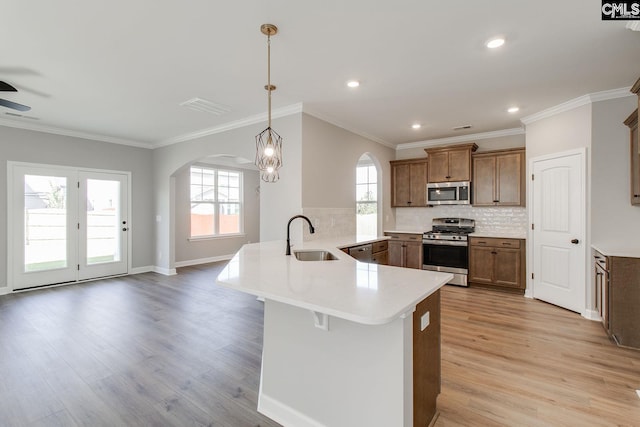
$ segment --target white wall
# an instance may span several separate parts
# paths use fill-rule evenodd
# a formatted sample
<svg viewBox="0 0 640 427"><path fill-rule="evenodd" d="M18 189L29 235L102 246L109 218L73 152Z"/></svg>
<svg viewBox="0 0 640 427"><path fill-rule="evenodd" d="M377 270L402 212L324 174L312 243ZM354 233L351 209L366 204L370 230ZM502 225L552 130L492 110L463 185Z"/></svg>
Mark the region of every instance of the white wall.
<svg viewBox="0 0 640 427"><path fill-rule="evenodd" d="M250 159L255 159L255 136L267 126L265 122L207 136L153 150L155 209L155 248L154 261L158 271L171 274L175 265L175 211L176 190L174 174L183 167L199 159L212 155L225 154ZM300 113L273 120L273 127L283 138L284 164L281 170L281 179L275 183L261 183L260 192L260 240L270 240L276 238L284 238L286 231L286 222L291 215L301 211L300 133Z"/></svg>
<svg viewBox="0 0 640 427"><path fill-rule="evenodd" d="M483 139L473 139L468 141L451 144L452 145L472 143L476 143L479 149L475 152L481 152L505 149L523 147L525 147L525 134L520 135L514 135ZM396 151L396 160L405 159L426 157L426 152L424 151L427 146L445 145L447 144L433 144L426 140L424 146L425 147L401 148Z"/></svg>
<svg viewBox="0 0 640 427"><path fill-rule="evenodd" d="M530 159L547 154L557 153L574 149L582 148L591 146L591 124L592 104L587 104L571 110L560 113L551 117L545 118L529 124L526 127L526 147L527 165Z"/></svg>
<svg viewBox="0 0 640 427"><path fill-rule="evenodd" d="M594 103L592 107L593 116L592 120L591 193L591 242L609 245L609 242L640 242L640 207L630 205L630 142L629 129L623 122L637 107L637 97L628 97Z"/></svg>
<svg viewBox="0 0 640 427"><path fill-rule="evenodd" d="M124 171L131 172L132 204L131 232L132 236L132 268L144 268L153 265L152 252L153 233L151 224L153 199L152 164L152 155L150 150L146 149L26 130L0 126L0 243L0 286L5 284L7 268L6 264L7 256L6 250L7 230L7 161L15 161L65 166Z"/></svg>
<svg viewBox="0 0 640 427"><path fill-rule="evenodd" d="M382 229L392 227L395 222L394 213L390 206L390 166L389 161L394 159L396 153L392 149L306 114L302 115L302 139L303 143L302 158L302 204L304 211L312 220L317 227L316 235L310 236L305 228L305 239L311 239L356 233L355 196L356 166L361 156L366 153L373 157L381 169L382 185Z"/></svg>
<svg viewBox="0 0 640 427"><path fill-rule="evenodd" d="M231 258L240 248L244 244L259 241L260 237L259 229L260 217L260 200L259 193L260 179L257 170L240 169L222 165L218 165L223 169L240 171L243 175L243 208L244 220L242 236L233 236L208 239L200 239L190 240L190 166L185 166L175 174L175 260L177 265L181 266L200 263L206 261ZM207 162L206 165L217 165Z"/></svg>

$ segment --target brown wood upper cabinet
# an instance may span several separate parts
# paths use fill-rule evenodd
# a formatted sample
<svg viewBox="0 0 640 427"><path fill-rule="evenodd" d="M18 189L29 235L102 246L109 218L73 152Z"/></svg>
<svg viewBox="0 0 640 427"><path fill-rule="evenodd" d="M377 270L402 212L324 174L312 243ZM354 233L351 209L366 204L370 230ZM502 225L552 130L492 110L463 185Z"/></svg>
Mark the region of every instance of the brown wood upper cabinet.
<svg viewBox="0 0 640 427"><path fill-rule="evenodd" d="M427 206L426 193L428 162L426 158L411 159L390 161L391 167L391 207L423 207Z"/></svg>
<svg viewBox="0 0 640 427"><path fill-rule="evenodd" d="M623 122L630 128L630 200L632 205L640 205L640 144L638 132L638 108Z"/></svg>
<svg viewBox="0 0 640 427"><path fill-rule="evenodd" d="M472 193L474 206L525 206L525 149L513 149L473 154L473 166Z"/></svg>
<svg viewBox="0 0 640 427"><path fill-rule="evenodd" d="M640 136L638 132L638 108L624 122L630 129L630 152L631 174L630 178L631 202L632 205L640 205ZM638 107L640 110L640 79L638 79L631 89L632 92L638 95Z"/></svg>
<svg viewBox="0 0 640 427"><path fill-rule="evenodd" d="M467 144L429 148L424 149L428 155L429 164L428 173L428 182L432 183L443 182L447 182L470 181L472 176L472 167L471 158L472 152L476 151L478 147L475 143L471 144Z"/></svg>

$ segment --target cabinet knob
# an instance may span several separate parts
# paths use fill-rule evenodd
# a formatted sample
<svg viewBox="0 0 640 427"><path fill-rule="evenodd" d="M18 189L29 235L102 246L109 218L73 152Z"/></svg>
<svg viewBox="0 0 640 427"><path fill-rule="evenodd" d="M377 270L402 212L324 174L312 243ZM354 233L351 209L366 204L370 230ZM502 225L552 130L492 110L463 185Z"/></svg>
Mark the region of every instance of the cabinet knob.
<svg viewBox="0 0 640 427"><path fill-rule="evenodd" d="M494 255L498 253L496 251L492 251L491 254L495 254Z"/></svg>
<svg viewBox="0 0 640 427"><path fill-rule="evenodd" d="M412 202L411 201L407 201L407 204L412 204Z"/></svg>
<svg viewBox="0 0 640 427"><path fill-rule="evenodd" d="M494 203L499 203L499 200L493 200Z"/></svg>
<svg viewBox="0 0 640 427"><path fill-rule="evenodd" d="M450 179L452 177L450 176L445 176L446 179Z"/></svg>
<svg viewBox="0 0 640 427"><path fill-rule="evenodd" d="M640 197L640 195L635 195L632 197L636 198Z"/></svg>
<svg viewBox="0 0 640 427"><path fill-rule="evenodd" d="M571 242L573 244L579 244L579 240L577 239L572 239Z"/></svg>

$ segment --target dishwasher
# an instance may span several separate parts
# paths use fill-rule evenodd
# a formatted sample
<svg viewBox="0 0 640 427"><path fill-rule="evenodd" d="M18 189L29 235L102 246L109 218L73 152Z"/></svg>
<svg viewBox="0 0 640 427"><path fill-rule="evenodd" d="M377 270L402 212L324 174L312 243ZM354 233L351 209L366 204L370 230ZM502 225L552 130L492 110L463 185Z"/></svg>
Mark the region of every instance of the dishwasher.
<svg viewBox="0 0 640 427"><path fill-rule="evenodd" d="M359 261L364 262L372 262L372 244L365 244L358 246L349 248L349 255Z"/></svg>

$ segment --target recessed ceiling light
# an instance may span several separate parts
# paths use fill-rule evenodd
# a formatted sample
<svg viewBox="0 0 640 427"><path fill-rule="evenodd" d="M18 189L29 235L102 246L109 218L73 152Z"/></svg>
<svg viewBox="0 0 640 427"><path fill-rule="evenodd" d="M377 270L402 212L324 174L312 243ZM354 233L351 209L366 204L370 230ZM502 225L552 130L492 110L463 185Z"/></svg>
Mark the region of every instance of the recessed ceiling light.
<svg viewBox="0 0 640 427"><path fill-rule="evenodd" d="M515 107L511 107L506 110L510 113L515 113L519 111L519 107L513 106Z"/></svg>
<svg viewBox="0 0 640 427"><path fill-rule="evenodd" d="M352 81L348 81L347 84L348 87L353 88L359 87L360 83L359 81L355 80L350 80Z"/></svg>
<svg viewBox="0 0 640 427"><path fill-rule="evenodd" d="M411 125L412 129L419 129L423 126L422 125L418 123L415 123Z"/></svg>
<svg viewBox="0 0 640 427"><path fill-rule="evenodd" d="M505 44L505 39L501 37L495 37L497 38L490 39L486 44L487 47L491 49L495 49Z"/></svg>

